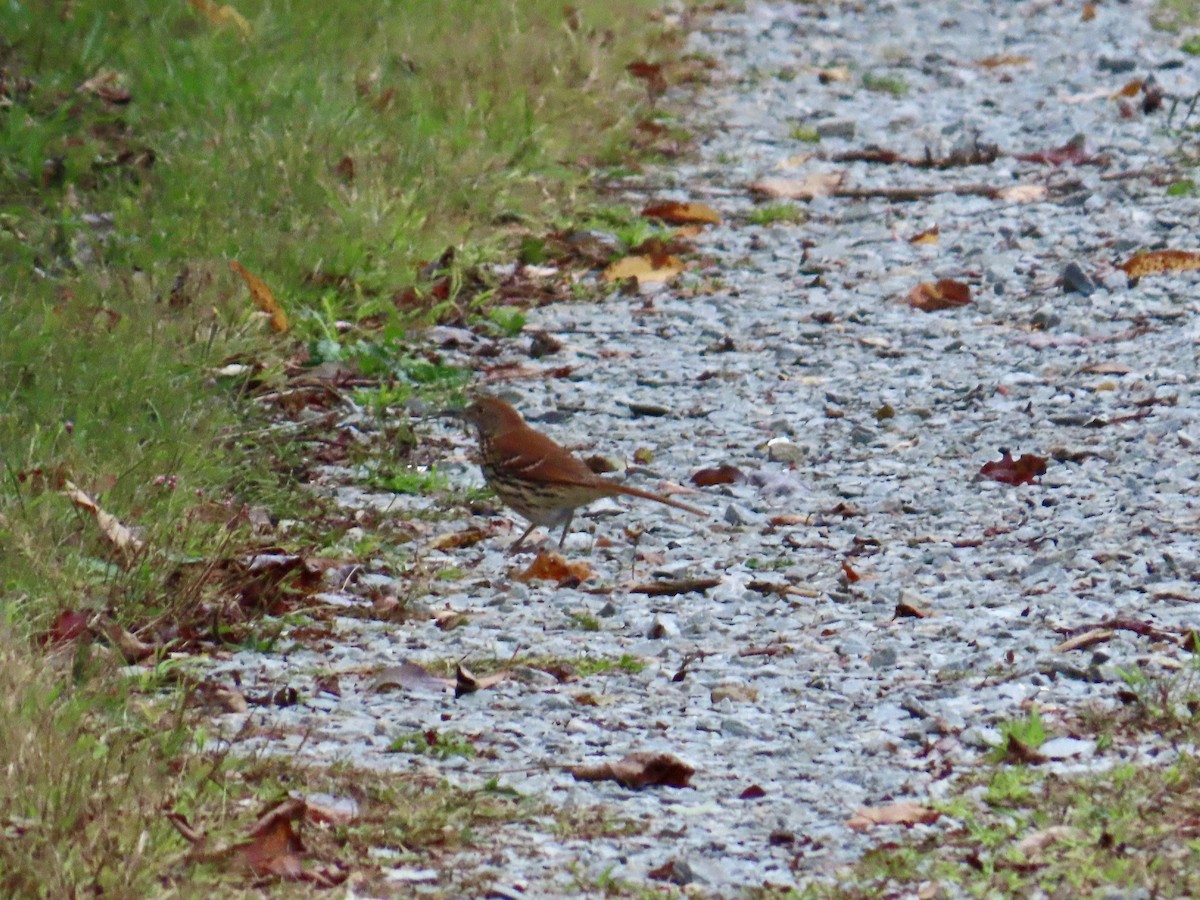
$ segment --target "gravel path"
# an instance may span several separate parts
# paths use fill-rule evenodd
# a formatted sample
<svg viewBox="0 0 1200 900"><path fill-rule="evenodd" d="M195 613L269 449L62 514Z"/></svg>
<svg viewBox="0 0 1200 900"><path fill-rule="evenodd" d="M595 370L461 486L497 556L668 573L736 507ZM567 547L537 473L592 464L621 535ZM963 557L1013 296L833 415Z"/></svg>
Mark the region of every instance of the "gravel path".
<svg viewBox="0 0 1200 900"><path fill-rule="evenodd" d="M503 848L470 864L504 896L566 896L607 876L644 884L649 870L674 860L676 876L724 897L747 885L790 885L827 874L890 834L847 829L857 807L943 794L954 771L984 753L998 723L1024 714L1034 700L1053 727L1065 711L1113 701L1121 667L1170 672L1188 659L1174 643L1124 630L1090 650L1055 651L1067 632L1118 617L1167 629L1197 625L1196 311L1196 274L1150 276L1131 288L1115 265L1142 248L1197 249L1198 199L1171 195L1153 172L1169 166L1182 140L1165 129L1174 96L1190 100L1200 87L1200 60L1177 52L1178 38L1149 30L1149 3L1097 3L1095 19L1081 22L1080 3L916 0L892 3L752 4L746 12L715 15L693 44L721 62L718 84L696 100L692 125L703 134L699 160L629 183L629 205L665 198L707 201L726 219L697 240L704 260L670 286L536 310L529 323L564 342L558 354L531 361L528 336L505 343L503 357L542 371L571 366L569 376L524 378L501 386L535 424L569 447L631 459L640 447L654 452L629 482L652 488L710 466L734 464L748 479L685 498L712 510L707 522L649 503L601 503L578 519L566 553L596 570L581 590L512 579L529 558L503 555L521 524L498 514L493 537L469 548L420 552L421 567L464 569L464 576L431 583L428 607L471 612L459 628L340 619L343 640L327 648L239 655L220 665L249 685L306 684L315 672L341 673L341 698L315 693L298 706L249 714L307 757L410 772L427 768L466 786L493 778L566 810L602 806L645 827L629 837L562 837L548 821L513 832ZM508 659L516 654L568 660L643 657L647 667L562 683L541 669L460 699L432 689L369 690L376 672L403 662ZM1046 184L1049 195L1033 203L944 193L914 202L822 196L801 225L751 225L749 182L767 176L803 179L817 172L845 173L844 188ZM692 789L627 790L611 782L579 783L558 766L615 759L632 750L666 750L696 767ZM433 728L468 738L482 756L441 760L383 752L396 734ZM941 169L831 159L875 145L914 159L995 144L995 161ZM450 448L440 469L458 484L480 484L471 437L434 420L418 430ZM1014 487L977 477L1002 448L1051 458L1041 483ZM914 285L942 277L970 284L971 305L927 314L903 302ZM1060 167L1013 158L1063 145L1079 132L1104 162ZM707 592L653 598L627 588L657 576L720 578ZM1152 75L1168 96L1162 109L1144 116L1140 98L1111 98L1127 81ZM1050 748L1069 768L1112 764L1088 741L1063 739ZM343 500L406 515L429 501L368 495L344 485ZM348 605L391 582L367 573L338 597ZM1062 276L1073 262L1095 286L1091 295L1063 291ZM398 883L397 892L448 890L446 872L424 886ZM482 523L466 517L432 524L437 533ZM901 600L929 611L928 618L894 616ZM936 224L935 245L907 240ZM825 137L815 145L793 136L814 127ZM989 69L978 59L1026 56ZM817 76L845 65L849 81ZM645 528L635 548L622 528Z"/></svg>

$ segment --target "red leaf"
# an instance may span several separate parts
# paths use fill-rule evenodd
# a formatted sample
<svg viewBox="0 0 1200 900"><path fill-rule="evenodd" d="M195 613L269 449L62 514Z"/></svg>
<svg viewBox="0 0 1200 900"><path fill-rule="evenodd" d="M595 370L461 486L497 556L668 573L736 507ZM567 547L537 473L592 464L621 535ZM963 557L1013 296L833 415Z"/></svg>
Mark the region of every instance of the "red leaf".
<svg viewBox="0 0 1200 900"><path fill-rule="evenodd" d="M1014 460L1008 451L1004 451L1001 460L988 462L981 467L979 474L989 479L1012 485L1031 484L1046 471L1047 459L1030 454L1025 454Z"/></svg>
<svg viewBox="0 0 1200 900"><path fill-rule="evenodd" d="M718 467L702 469L693 474L691 480L694 485L702 487L736 483L744 480L744 475L738 468L732 465L727 464Z"/></svg>

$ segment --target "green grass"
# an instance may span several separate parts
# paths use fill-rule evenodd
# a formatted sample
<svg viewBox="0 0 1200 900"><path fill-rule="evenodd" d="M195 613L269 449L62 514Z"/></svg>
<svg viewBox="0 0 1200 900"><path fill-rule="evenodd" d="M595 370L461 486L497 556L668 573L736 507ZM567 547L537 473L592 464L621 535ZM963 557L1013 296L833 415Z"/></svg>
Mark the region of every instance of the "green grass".
<svg viewBox="0 0 1200 900"><path fill-rule="evenodd" d="M439 477L411 467L417 438L398 408L414 396L436 404L460 394L471 375L409 345L411 325L455 317L504 335L520 332L521 310L492 306L488 285L472 284L469 302L460 300L474 268L514 257L522 237L590 219L586 181L596 167L623 162L646 90L623 67L662 49L645 0L576 3L577 21L555 0L479 4L462 0L328 4L307 0L241 0L234 4L249 28L212 24L190 4L124 0L52 4L11 0L0 6L0 592L0 683L5 767L0 772L0 894L155 896L196 872L162 814L173 807L218 828L239 826L250 787L225 775L242 765L231 757L218 765L194 741L199 715L166 677L130 677L102 641L50 651L34 640L66 609L123 623L164 653L195 639L264 648L275 638L257 634L252 615L294 589L286 579L248 605L231 561L264 545L304 551L335 543L348 526L301 487L329 424L306 413L305 374L323 363L378 382L357 395L386 428L373 461L395 473L392 490L433 490ZM122 555L105 536L95 515L64 496L68 480L137 532L143 549ZM288 314L290 332L273 332L228 264L235 259L264 281ZM286 534L262 524L294 519Z"/></svg>
<svg viewBox="0 0 1200 900"><path fill-rule="evenodd" d="M1191 751L1200 733L1200 668L1195 666L1168 677L1149 676L1137 669L1122 673L1121 706L1085 710L1053 730L1093 738L1110 763L1085 774L1060 774L1047 765L1019 763L1019 753L992 754L989 761L973 769L960 766L952 795L937 805L943 816L937 828L923 835L880 833L876 847L839 875L837 887L814 887L802 896L862 898L913 893L922 885L937 884L954 896L1028 896L1040 893L1087 897L1112 888L1143 889L1153 896L1195 896L1200 890L1200 842L1194 832L1200 815L1200 761ZM1033 749L1045 741L1049 730L1040 713L1032 709L1026 717L1003 724L1001 732ZM1163 748L1156 763L1145 753L1147 740Z"/></svg>
<svg viewBox="0 0 1200 900"><path fill-rule="evenodd" d="M747 220L751 225L766 226L777 224L796 224L804 222L807 218L807 214L804 209L793 203L778 202L765 204L754 209L747 216Z"/></svg>
<svg viewBox="0 0 1200 900"><path fill-rule="evenodd" d="M862 79L863 86L870 91L886 93L899 97L907 94L909 89L907 83L899 76L880 75L872 73L864 73Z"/></svg>

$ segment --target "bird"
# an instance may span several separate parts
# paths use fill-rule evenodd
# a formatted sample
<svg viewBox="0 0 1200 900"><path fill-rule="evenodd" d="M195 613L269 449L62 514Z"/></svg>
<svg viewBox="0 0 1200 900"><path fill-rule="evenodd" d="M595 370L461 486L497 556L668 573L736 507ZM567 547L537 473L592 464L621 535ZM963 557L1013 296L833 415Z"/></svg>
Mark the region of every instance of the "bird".
<svg viewBox="0 0 1200 900"><path fill-rule="evenodd" d="M580 459L546 435L530 427L513 406L496 396L480 392L474 395L461 416L477 428L481 457L481 468L486 481L505 505L518 513L531 524L511 547L509 553L517 553L533 529L540 525L552 530L561 525L560 549L564 543L576 509L603 497L621 495L650 500L702 516L708 515L703 510L652 492L616 483L598 476Z"/></svg>

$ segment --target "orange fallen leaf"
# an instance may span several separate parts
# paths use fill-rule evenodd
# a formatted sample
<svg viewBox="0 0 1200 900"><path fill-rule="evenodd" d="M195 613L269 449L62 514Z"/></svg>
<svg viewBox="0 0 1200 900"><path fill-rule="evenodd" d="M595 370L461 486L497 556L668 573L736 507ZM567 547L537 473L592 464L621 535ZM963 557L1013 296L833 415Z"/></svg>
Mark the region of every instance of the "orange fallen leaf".
<svg viewBox="0 0 1200 900"><path fill-rule="evenodd" d="M601 278L607 282L622 281L633 277L639 285L647 283L659 283L669 281L683 271L685 267L682 261L673 254L659 257L646 255L625 257L610 264L602 273Z"/></svg>
<svg viewBox="0 0 1200 900"><path fill-rule="evenodd" d="M560 584L571 581L580 583L593 576L593 572L589 564L583 561L569 562L559 553L552 551L539 551L537 556L525 571L515 576L516 580L526 583L535 580L549 580Z"/></svg>
<svg viewBox="0 0 1200 900"><path fill-rule="evenodd" d="M932 245L938 242L940 234L939 225L935 225L930 228L923 231L909 238L909 243L917 245Z"/></svg>
<svg viewBox="0 0 1200 900"><path fill-rule="evenodd" d="M472 546L480 542L488 536L487 532L475 525L459 531L443 533L432 540L426 545L426 549L435 550L447 550L458 549Z"/></svg>
<svg viewBox="0 0 1200 900"><path fill-rule="evenodd" d="M242 277L250 291L252 299L259 308L270 315L272 326L275 331L282 333L288 331L288 320L286 314L276 299L268 285L260 278L247 270L238 261L230 261L230 268Z"/></svg>
<svg viewBox="0 0 1200 900"><path fill-rule="evenodd" d="M189 4L198 12L206 18L211 25L221 27L232 24L241 34L243 38L247 38L251 35L252 29L250 24L233 6L220 4L212 0L188 0Z"/></svg>
<svg viewBox="0 0 1200 900"><path fill-rule="evenodd" d="M711 207L702 203L668 201L647 206L641 212L641 216L649 218L656 218L673 225L682 225L695 223L704 224L718 224L722 221L720 214Z"/></svg>
<svg viewBox="0 0 1200 900"><path fill-rule="evenodd" d="M700 487L712 486L737 483L745 480L745 474L735 466L726 464L718 467L701 469L694 473L690 479L693 484Z"/></svg>
<svg viewBox="0 0 1200 900"><path fill-rule="evenodd" d="M906 301L912 307L925 312L930 312L964 306L970 303L970 290L968 285L951 279L942 279L936 282L922 282L915 286L907 296Z"/></svg>
<svg viewBox="0 0 1200 900"><path fill-rule="evenodd" d="M1081 13L1081 21L1086 22L1094 20L1096 16L1096 4L1093 2L1084 2Z"/></svg>
<svg viewBox="0 0 1200 900"><path fill-rule="evenodd" d="M1032 484L1046 471L1046 459L1032 454L1025 454L1014 460L1006 449L1000 461L991 461L983 465L979 471L980 476L1011 485Z"/></svg>
<svg viewBox="0 0 1200 900"><path fill-rule="evenodd" d="M903 801L880 807L862 807L847 822L849 828L859 831L865 831L877 825L899 824L910 826L917 824L933 824L940 816L939 812L912 801Z"/></svg>
<svg viewBox="0 0 1200 900"><path fill-rule="evenodd" d="M672 236L676 240L685 240L696 237L702 234L704 230L703 224L697 223L693 223L683 225L677 228Z"/></svg>
<svg viewBox="0 0 1200 900"><path fill-rule="evenodd" d="M1141 91L1143 87L1143 81L1138 78L1127 83L1118 91L1111 96L1114 99L1121 97L1127 98L1137 96Z"/></svg>
<svg viewBox="0 0 1200 900"><path fill-rule="evenodd" d="M749 185L751 192L769 197L799 200L810 200L817 197L830 195L842 185L846 174L839 172L820 172L810 174L802 178L790 178L774 176L761 178Z"/></svg>
<svg viewBox="0 0 1200 900"><path fill-rule="evenodd" d="M1200 269L1200 253L1192 251L1170 250L1158 250L1139 253L1124 263L1116 266L1124 271L1130 279L1136 279L1147 275L1168 272L1179 272Z"/></svg>

